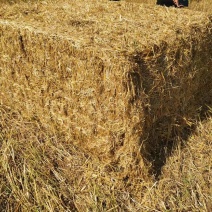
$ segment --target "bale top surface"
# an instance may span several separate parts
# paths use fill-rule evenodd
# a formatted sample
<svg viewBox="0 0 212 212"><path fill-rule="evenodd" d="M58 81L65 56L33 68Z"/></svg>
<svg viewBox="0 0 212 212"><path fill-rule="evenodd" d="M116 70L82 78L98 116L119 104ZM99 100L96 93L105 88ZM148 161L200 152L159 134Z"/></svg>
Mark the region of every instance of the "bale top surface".
<svg viewBox="0 0 212 212"><path fill-rule="evenodd" d="M80 0L78 1L36 2L31 4L25 3L21 3L13 5L2 5L0 9L0 24L9 24L15 27L26 28L38 33L46 33L53 36L56 35L61 38L65 38L72 41L73 45L77 48L92 48L111 51L118 52L128 52L140 51L152 45L161 43L161 41L174 42L176 38L182 37L186 39L192 27L197 27L206 26L209 21L207 14L191 11L187 9L164 8L156 6L122 2L98 1L84 1Z"/></svg>

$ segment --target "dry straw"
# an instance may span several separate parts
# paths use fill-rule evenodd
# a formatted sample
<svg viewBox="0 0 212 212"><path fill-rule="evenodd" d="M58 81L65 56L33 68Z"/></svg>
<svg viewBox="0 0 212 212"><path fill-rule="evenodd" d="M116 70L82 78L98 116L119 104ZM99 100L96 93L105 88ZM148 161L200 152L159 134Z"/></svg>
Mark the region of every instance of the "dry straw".
<svg viewBox="0 0 212 212"><path fill-rule="evenodd" d="M201 106L212 99L212 63L211 59L212 51L212 23L210 15L182 9L155 7L149 5L135 4L123 2L93 1L59 1L57 2L39 2L30 4L22 3L10 6L4 5L0 8L0 104L20 112L24 118L31 122L35 122L47 130L53 131L64 138L64 142L78 146L110 167L126 174L142 174L144 161L153 160L155 156L162 157L158 152L175 136L181 136L185 128L190 127L197 116Z"/></svg>

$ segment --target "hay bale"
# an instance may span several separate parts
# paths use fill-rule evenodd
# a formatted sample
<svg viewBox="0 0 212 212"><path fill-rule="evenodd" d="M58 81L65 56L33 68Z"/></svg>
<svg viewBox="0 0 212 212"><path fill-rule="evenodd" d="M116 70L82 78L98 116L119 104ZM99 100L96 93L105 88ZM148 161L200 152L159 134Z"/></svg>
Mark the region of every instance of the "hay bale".
<svg viewBox="0 0 212 212"><path fill-rule="evenodd" d="M203 102L211 100L212 76L212 62L209 56L212 52L211 17L205 14L182 9L151 7L147 5L140 5L123 2L93 1L61 2L39 2L32 4L21 3L17 5L10 6L4 5L0 10L1 14L0 27L0 84L1 96L0 103L20 112L24 119L35 122L43 129L50 131L64 138L64 142L79 146L99 159L105 164L109 164L117 170L128 173L133 170L138 173L142 172L143 166L142 156L147 159L151 156L175 135L180 135L185 127L191 124L197 115L197 111Z"/></svg>

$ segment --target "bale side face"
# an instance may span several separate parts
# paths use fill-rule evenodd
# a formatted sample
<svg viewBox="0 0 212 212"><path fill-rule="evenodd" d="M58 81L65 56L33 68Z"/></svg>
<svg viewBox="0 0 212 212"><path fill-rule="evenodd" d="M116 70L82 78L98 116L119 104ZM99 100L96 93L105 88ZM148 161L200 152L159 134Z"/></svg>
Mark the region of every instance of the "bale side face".
<svg viewBox="0 0 212 212"><path fill-rule="evenodd" d="M117 163L121 171L126 167L136 169L142 164L141 154L147 158L157 155L157 151L175 135L180 135L183 129L190 124L197 114L197 110L201 104L210 99L210 95L204 95L211 87L211 60L205 55L211 55L211 21L207 15L182 10L184 15L178 10L161 8L153 9L148 6L119 3L115 4L92 1L85 6L83 2L79 1L75 3L61 3L44 5L40 3L32 5L22 4L6 8L3 14L4 20L0 20L0 49L1 63L0 67L1 105L5 105L20 112L25 119L36 122L45 129L56 133L64 137L64 141L80 146L107 163ZM198 97L202 96L201 102Z"/></svg>
<svg viewBox="0 0 212 212"><path fill-rule="evenodd" d="M133 126L136 126L142 119L142 107L138 105L139 110L135 107L129 106L130 99L133 95L130 89L126 90L124 76L131 68L130 62L126 60L124 56L119 55L111 57L105 53L76 49L69 40L48 36L41 33L36 33L28 29L18 29L13 25L9 24L1 25L1 47L2 51L1 82L1 104L8 106L20 112L24 118L30 121L35 121L47 130L58 133L64 137L64 142L69 142L72 144L78 145L106 161L111 160L117 149L124 145L124 140L130 141L132 138L131 144L137 143L133 141L135 137L132 133ZM9 40L13 40L10 47Z"/></svg>

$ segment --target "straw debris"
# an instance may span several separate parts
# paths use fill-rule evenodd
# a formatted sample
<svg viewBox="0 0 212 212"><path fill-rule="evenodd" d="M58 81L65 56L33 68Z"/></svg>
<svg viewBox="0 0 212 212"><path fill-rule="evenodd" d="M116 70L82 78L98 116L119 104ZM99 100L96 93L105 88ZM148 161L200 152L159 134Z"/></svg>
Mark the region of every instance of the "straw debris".
<svg viewBox="0 0 212 212"><path fill-rule="evenodd" d="M99 160L109 168L121 173L125 176L145 174L144 164L149 161L156 167L161 164L153 164L158 157L163 159L166 149L173 143L174 137L183 135L186 129L192 126L201 111L212 99L212 62L210 56L212 52L212 39L211 35L212 19L210 15L204 13L194 12L185 9L179 10L172 8L153 7L149 5L140 5L123 2L92 1L53 2L21 3L10 6L4 5L0 10L0 85L1 95L0 104L18 112L22 118L31 122L35 122L41 127L62 137L64 143L77 146Z"/></svg>

